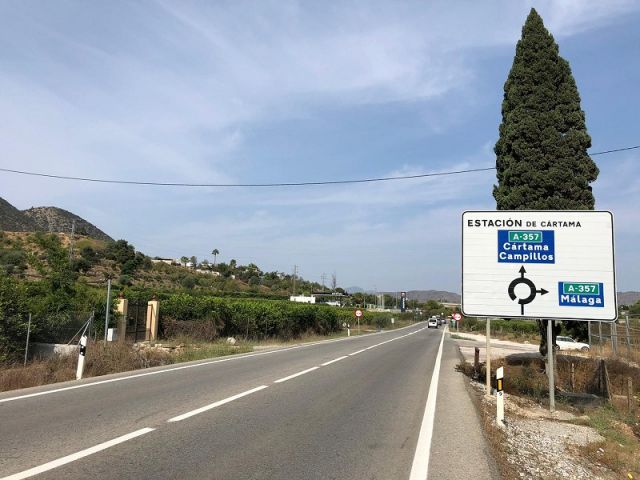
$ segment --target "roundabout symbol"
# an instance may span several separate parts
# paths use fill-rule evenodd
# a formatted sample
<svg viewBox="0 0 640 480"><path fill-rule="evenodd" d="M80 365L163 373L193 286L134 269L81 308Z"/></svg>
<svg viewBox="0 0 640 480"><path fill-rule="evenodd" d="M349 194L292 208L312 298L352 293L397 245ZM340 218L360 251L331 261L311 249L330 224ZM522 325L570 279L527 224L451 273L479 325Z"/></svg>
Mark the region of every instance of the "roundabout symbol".
<svg viewBox="0 0 640 480"><path fill-rule="evenodd" d="M514 302L517 298L521 308L521 315L524 315L524 309L525 305L531 303L535 298L537 293L543 295L549 292L543 288L537 290L535 284L529 279L524 276L526 271L523 265L519 270L520 276L509 283L508 292L510 297ZM518 297L515 292L515 287L520 284L523 284L529 287L529 295L523 298Z"/></svg>

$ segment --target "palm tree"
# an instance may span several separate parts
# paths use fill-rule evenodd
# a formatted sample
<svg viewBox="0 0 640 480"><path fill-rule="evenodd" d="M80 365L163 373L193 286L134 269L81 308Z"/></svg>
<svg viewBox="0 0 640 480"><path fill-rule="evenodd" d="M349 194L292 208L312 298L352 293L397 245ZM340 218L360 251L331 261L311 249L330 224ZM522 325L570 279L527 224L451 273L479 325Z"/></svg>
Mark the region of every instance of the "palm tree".
<svg viewBox="0 0 640 480"><path fill-rule="evenodd" d="M218 249L216 248L217 249L213 249L211 253L214 257L213 267L214 266L215 267L216 262L216 258L219 253L220 253Z"/></svg>
<svg viewBox="0 0 640 480"><path fill-rule="evenodd" d="M181 260L182 265L186 267L186 263L189 261L189 258L185 256L182 256L180 260Z"/></svg>

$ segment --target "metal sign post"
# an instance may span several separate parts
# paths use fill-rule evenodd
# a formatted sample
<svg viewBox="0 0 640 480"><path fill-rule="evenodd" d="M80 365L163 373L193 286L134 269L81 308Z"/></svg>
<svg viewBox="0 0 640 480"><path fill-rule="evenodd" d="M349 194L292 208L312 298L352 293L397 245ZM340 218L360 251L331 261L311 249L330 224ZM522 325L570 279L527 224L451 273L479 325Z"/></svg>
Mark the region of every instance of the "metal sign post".
<svg viewBox="0 0 640 480"><path fill-rule="evenodd" d="M357 330L359 336L360 334L360 318L361 318L363 314L362 310L358 309L355 311L355 315L357 320Z"/></svg>
<svg viewBox="0 0 640 480"><path fill-rule="evenodd" d="M547 351L548 365L547 365L549 385L549 408L551 413L555 412L555 376L554 353L554 349L552 333L554 320L547 320Z"/></svg>
<svg viewBox="0 0 640 480"><path fill-rule="evenodd" d="M486 354L486 363L485 361L486 369L486 395L490 396L492 392L491 385L491 345L490 338L491 334L490 323L490 318L486 318L486 346L485 350Z"/></svg>

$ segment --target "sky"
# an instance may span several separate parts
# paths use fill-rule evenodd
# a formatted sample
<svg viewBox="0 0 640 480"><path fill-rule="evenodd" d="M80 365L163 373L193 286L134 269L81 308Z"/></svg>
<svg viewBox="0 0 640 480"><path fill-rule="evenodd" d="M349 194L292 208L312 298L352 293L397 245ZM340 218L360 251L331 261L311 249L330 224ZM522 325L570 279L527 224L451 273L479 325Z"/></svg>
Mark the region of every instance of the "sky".
<svg viewBox="0 0 640 480"><path fill-rule="evenodd" d="M396 176L494 166L503 89L526 16L533 5L560 46L560 54L569 61L580 92L594 152L640 144L637 113L640 108L640 63L638 59L640 2L619 0L506 1L331 1L111 1L107 2L6 0L0 3L0 168L96 178L189 183L258 183L320 181ZM17 207L56 206L76 213L116 238L124 238L148 255L178 258L184 255L212 259L211 250L219 249L218 261L253 262L266 271L291 272L295 264L303 278L316 281L335 272L339 286L385 291L433 289L461 292L461 215L464 210L496 209L492 193L495 171L370 184L266 188L182 188L84 183L0 173L0 196ZM617 290L640 290L637 268L640 262L640 149L594 157L602 173L593 185L597 209L615 213Z"/></svg>

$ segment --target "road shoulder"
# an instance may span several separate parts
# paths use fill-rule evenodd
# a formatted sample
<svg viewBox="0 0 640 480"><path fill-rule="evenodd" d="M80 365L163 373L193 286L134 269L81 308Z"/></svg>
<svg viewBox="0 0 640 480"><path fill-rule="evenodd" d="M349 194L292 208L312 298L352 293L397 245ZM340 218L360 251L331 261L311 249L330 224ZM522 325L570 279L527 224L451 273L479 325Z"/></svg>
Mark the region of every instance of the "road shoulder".
<svg viewBox="0 0 640 480"><path fill-rule="evenodd" d="M466 383L467 379L463 374L456 371L456 367L461 361L456 343L445 334L436 407L436 412L429 468L429 478L438 479L472 477L477 480L500 478L497 469L491 455L489 446L484 436L479 413L471 397L471 393Z"/></svg>

